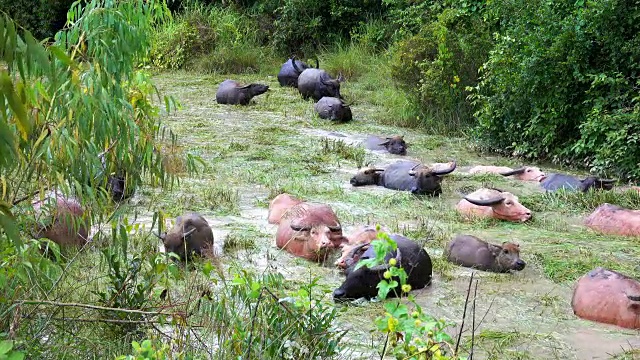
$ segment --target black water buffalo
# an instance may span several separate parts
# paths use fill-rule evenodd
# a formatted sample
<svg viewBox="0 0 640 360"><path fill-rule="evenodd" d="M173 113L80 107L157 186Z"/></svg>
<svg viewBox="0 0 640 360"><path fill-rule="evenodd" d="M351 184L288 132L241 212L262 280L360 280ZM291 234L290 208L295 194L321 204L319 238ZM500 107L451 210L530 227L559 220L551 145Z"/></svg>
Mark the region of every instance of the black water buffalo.
<svg viewBox="0 0 640 360"><path fill-rule="evenodd" d="M315 111L317 112L320 118L327 119L334 121L338 121L345 122L352 120L352 113L350 107L342 99L334 97L329 97L325 96L320 99L314 106Z"/></svg>
<svg viewBox="0 0 640 360"><path fill-rule="evenodd" d="M441 175L445 175L454 171L456 167L456 162L452 161L446 169L437 170L433 168L425 166L418 162L402 160L392 164L384 169L370 167L360 170L350 181L351 185L355 186L376 185L395 190L408 191L417 195L425 195L435 196L442 194L441 183L442 180Z"/></svg>
<svg viewBox="0 0 640 360"><path fill-rule="evenodd" d="M395 136L383 138L377 136L369 135L365 140L364 144L366 149L373 150L382 150L387 151L392 154L401 155L406 155L408 146L403 137L405 136Z"/></svg>
<svg viewBox="0 0 640 360"><path fill-rule="evenodd" d="M359 257L357 261L346 261L354 264L348 269L346 278L342 285L333 292L334 301L342 301L356 299L363 297L369 299L377 295L377 284L383 279L383 275L390 265L388 263L391 258L396 258L396 267L402 267L408 275L407 283L414 289L420 289L431 284L432 272L432 262L427 252L415 242L399 234L393 234L389 236L397 243L397 250L389 253L385 256L384 264L369 268L365 265L355 270L355 264L361 260L375 258L374 247L369 244L362 244L361 249L367 248ZM391 296L397 296L400 291L399 286L388 294Z"/></svg>
<svg viewBox="0 0 640 360"><path fill-rule="evenodd" d="M298 78L302 71L312 67L305 63L300 60L296 60L294 56L282 65L280 70L277 76L278 81L281 86L288 86L298 88ZM316 68L320 67L319 66L319 62L316 58ZM292 66L295 61L296 67Z"/></svg>
<svg viewBox="0 0 640 360"><path fill-rule="evenodd" d="M308 68L301 72L298 78L298 89L304 100L306 100L311 96L315 101L319 101L323 96L342 98L340 91L340 83L345 80L341 74L337 79L333 79L326 71L320 69ZM291 64L296 68L295 62Z"/></svg>
<svg viewBox="0 0 640 360"><path fill-rule="evenodd" d="M253 83L248 85L244 85L232 80L225 80L220 84L216 94L216 101L220 104L232 104L247 105L253 97L263 94L269 90L269 86L267 85Z"/></svg>
<svg viewBox="0 0 640 360"><path fill-rule="evenodd" d="M583 180L573 176L565 174L553 173L547 176L540 184L546 190L552 192L560 189L564 189L567 191L576 191L585 192L592 188L596 189L611 190L613 187L615 180L610 180L600 179L594 176L589 176Z"/></svg>
<svg viewBox="0 0 640 360"><path fill-rule="evenodd" d="M155 234L163 241L166 252L172 252L178 255L182 261L188 259L193 255L213 255L213 250L214 238L212 230L205 218L198 214L194 213L190 213L185 215L179 216L176 219L175 225L169 230L160 235Z"/></svg>

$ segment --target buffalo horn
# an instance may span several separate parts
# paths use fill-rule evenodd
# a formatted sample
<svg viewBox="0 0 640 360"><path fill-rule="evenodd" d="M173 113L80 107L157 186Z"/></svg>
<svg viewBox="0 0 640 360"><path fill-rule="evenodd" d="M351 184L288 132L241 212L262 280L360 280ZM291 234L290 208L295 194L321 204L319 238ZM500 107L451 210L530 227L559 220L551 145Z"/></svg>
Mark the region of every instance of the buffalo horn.
<svg viewBox="0 0 640 360"><path fill-rule="evenodd" d="M640 301L640 295L635 296L631 295L627 295L627 298L632 301Z"/></svg>
<svg viewBox="0 0 640 360"><path fill-rule="evenodd" d="M316 59L316 69L319 69L319 60L316 56L315 61Z"/></svg>
<svg viewBox="0 0 640 360"><path fill-rule="evenodd" d="M361 251L365 251L367 250L362 248L367 247L371 245L368 243L364 243L356 246L348 252L347 258L352 258L355 254L356 252Z"/></svg>
<svg viewBox="0 0 640 360"><path fill-rule="evenodd" d="M292 230L297 231L306 231L310 230L310 227L297 226L292 224L290 226Z"/></svg>
<svg viewBox="0 0 640 360"><path fill-rule="evenodd" d="M298 74L298 75L301 74L302 71L298 67L296 64L295 60L295 56L294 54L291 58L292 65L294 69Z"/></svg>
<svg viewBox="0 0 640 360"><path fill-rule="evenodd" d="M158 234L159 233L153 232L151 233L160 239L160 240L164 240L164 237L163 236Z"/></svg>
<svg viewBox="0 0 640 360"><path fill-rule="evenodd" d="M452 161L452 165L448 168L443 170L435 170L431 172L436 175L444 175L448 174L452 172L456 169L457 164L456 161Z"/></svg>
<svg viewBox="0 0 640 360"><path fill-rule="evenodd" d="M481 200L476 199L472 199L468 197L465 196L464 199L471 203L475 205L482 206L490 206L501 203L503 200L504 202L504 197L501 196L489 199Z"/></svg>
<svg viewBox="0 0 640 360"><path fill-rule="evenodd" d="M335 232L340 231L342 229L340 225L336 225L338 226L327 226L330 231Z"/></svg>
<svg viewBox="0 0 640 360"><path fill-rule="evenodd" d="M415 169L421 165L419 162L418 164L417 164L409 170L409 174L410 176L414 176L415 174Z"/></svg>
<svg viewBox="0 0 640 360"><path fill-rule="evenodd" d="M526 167L522 167L520 168L511 170L511 171L502 172L498 173L503 176L508 176L525 173Z"/></svg>
<svg viewBox="0 0 640 360"><path fill-rule="evenodd" d="M197 230L196 229L194 226L194 228L184 233L183 234L183 238L185 238L190 235Z"/></svg>

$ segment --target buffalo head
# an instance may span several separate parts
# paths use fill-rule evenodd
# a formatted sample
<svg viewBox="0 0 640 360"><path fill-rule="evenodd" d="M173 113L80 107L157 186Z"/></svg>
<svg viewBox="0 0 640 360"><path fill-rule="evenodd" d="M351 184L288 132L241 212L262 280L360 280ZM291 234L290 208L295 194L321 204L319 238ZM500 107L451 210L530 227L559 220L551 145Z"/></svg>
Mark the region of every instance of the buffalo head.
<svg viewBox="0 0 640 360"><path fill-rule="evenodd" d="M536 167L525 166L520 168L516 169L510 171L500 172L500 175L507 176L514 176L517 180L532 181L536 181L540 182L546 178L546 174L540 168Z"/></svg>
<svg viewBox="0 0 640 360"><path fill-rule="evenodd" d="M380 181L381 176L385 169L381 169L373 167L368 167L358 171L355 175L351 178L350 183L352 186L356 186L377 185Z"/></svg>
<svg viewBox="0 0 640 360"><path fill-rule="evenodd" d="M496 261L497 265L504 269L507 269L520 271L525 268L526 264L519 256L520 252L519 245L514 243L508 242L504 242L501 248L498 248L498 254L494 254Z"/></svg>
<svg viewBox="0 0 640 360"><path fill-rule="evenodd" d="M582 179L578 189L583 192L587 191L591 188L595 189L610 190L613 188L615 180L601 179L595 176L590 176L583 180Z"/></svg>
<svg viewBox="0 0 640 360"><path fill-rule="evenodd" d="M518 197L508 192L504 192L497 189L480 189L464 197L458 205L458 211L467 214L473 214L480 215L484 217L491 217L504 220L525 222L531 218L531 211L519 202ZM464 201L481 208L478 211L472 207L467 206Z"/></svg>
<svg viewBox="0 0 640 360"><path fill-rule="evenodd" d="M385 147L389 153L399 155L406 155L407 151L406 150L408 146L402 136L395 136L391 137L387 137L385 142L378 144Z"/></svg>
<svg viewBox="0 0 640 360"><path fill-rule="evenodd" d="M432 196L440 195L442 193L441 184L442 179L440 175L445 175L454 171L456 167L456 162L454 161L449 163L449 167L445 169L439 170L430 167L426 167L421 164L417 164L409 171L409 175L416 178L416 184L411 190L412 194L420 195L424 194Z"/></svg>

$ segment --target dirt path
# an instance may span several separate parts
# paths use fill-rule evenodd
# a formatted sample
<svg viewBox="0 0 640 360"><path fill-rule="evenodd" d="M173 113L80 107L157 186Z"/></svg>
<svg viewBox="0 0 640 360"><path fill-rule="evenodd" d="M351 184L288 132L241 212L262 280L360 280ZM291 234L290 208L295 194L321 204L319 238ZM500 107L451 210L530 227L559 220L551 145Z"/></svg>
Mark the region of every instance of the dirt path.
<svg viewBox="0 0 640 360"><path fill-rule="evenodd" d="M273 90L248 107L216 105L215 94L217 83L229 77L167 72L155 78L161 93L172 95L182 103L183 109L163 121L178 135L183 149L201 157L208 166L203 173L184 180L177 192L137 198L140 207L151 211L161 209L173 218L187 211L200 211L211 223L221 252L223 241L251 238L258 245L256 249L227 254L223 258L239 260L259 269L274 268L293 281L308 279L312 274L322 276L321 285L332 291L343 279L330 264L323 267L292 257L276 249L273 239L276 227L266 222L268 201L280 192L288 192L305 199L329 203L334 207L347 231L359 224L378 222L418 240L428 238L427 249L433 259L440 258L444 243L455 233L468 233L496 242L509 240L521 243L522 255L528 265L524 271L511 275L479 274L478 320L482 319L476 332L478 359L607 359L626 348L640 348L640 333L580 320L573 315L570 305L573 279L559 280L549 274L564 261L569 266L576 261L585 269L598 262L594 256L610 262L636 266L639 254L637 242L594 235L580 225L581 213L538 212L531 223L463 222L452 209L462 193L488 183L511 191L523 198L539 193L537 186L493 176L470 177L462 173L472 164L518 165L515 161L494 157L482 157L471 151L464 139L433 136L415 130L378 125L373 119L384 116L384 110L361 98L353 107L355 121L340 125L315 118L312 103L302 101L294 89L279 87L274 76L233 76L235 80L267 82ZM443 196L439 198L417 198L407 193L375 188L352 188L347 181L361 163L385 164L400 157L357 150L357 145L367 134L386 135L404 134L410 145L408 157L428 163L457 160L460 168L443 181ZM429 314L460 323L470 270L449 266L436 259L434 283L429 289L416 292L419 302ZM347 339L370 353L372 319L382 313L380 302L346 307L339 325L352 329ZM343 93L358 90L358 83L345 83ZM591 260L573 260L577 254ZM571 277L581 273L579 267Z"/></svg>

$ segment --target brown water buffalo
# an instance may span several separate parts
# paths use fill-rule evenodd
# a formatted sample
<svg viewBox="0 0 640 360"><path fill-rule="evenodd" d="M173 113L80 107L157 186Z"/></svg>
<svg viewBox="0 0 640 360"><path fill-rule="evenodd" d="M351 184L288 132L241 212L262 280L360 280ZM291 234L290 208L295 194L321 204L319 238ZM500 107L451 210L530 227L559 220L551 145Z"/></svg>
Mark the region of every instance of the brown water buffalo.
<svg viewBox="0 0 640 360"><path fill-rule="evenodd" d="M504 273L509 272L512 270L520 271L524 269L526 264L520 257L519 245L509 242L505 242L501 245L491 244L472 235L456 235L448 244L445 249L444 253L448 261L463 266L485 271Z"/></svg>
<svg viewBox="0 0 640 360"><path fill-rule="evenodd" d="M320 118L332 120L332 121L345 122L351 121L353 117L351 109L349 105L342 99L336 97L332 97L324 96L314 105L314 109Z"/></svg>
<svg viewBox="0 0 640 360"><path fill-rule="evenodd" d="M298 89L302 97L306 100L311 96L315 101L319 101L323 97L335 97L341 99L340 88L341 87L340 83L345 81L343 76L339 75L337 79L333 79L326 71L320 69L308 68L302 71L296 67L295 63L292 64L300 74L298 78Z"/></svg>
<svg viewBox="0 0 640 360"><path fill-rule="evenodd" d="M312 67L300 60L295 59L295 56L293 56L283 64L277 76L278 81L281 86L288 86L296 88L298 87L298 78L302 71L306 69ZM319 62L316 58L316 68L320 67L319 66ZM295 61L296 67L294 68L293 64Z"/></svg>
<svg viewBox="0 0 640 360"><path fill-rule="evenodd" d="M225 80L220 84L216 94L216 99L217 103L222 104L248 105L253 97L263 94L269 90L269 86L261 84L252 84L244 85L232 80Z"/></svg>
<svg viewBox="0 0 640 360"><path fill-rule="evenodd" d="M390 231L385 227L380 227L380 231L376 230L376 226L368 225L364 225L355 229L346 237L348 242L342 245L342 256L334 263L339 269L344 270L352 264L347 261L348 259L357 261L357 255L353 252L360 250L360 252L367 250L359 245L367 244L376 239L379 232L390 233Z"/></svg>
<svg viewBox="0 0 640 360"><path fill-rule="evenodd" d="M395 136L383 138L373 135L369 135L364 142L366 149L373 150L382 150L387 151L392 154L401 155L406 155L408 146L404 139L404 136Z"/></svg>
<svg viewBox="0 0 640 360"><path fill-rule="evenodd" d="M78 199L71 197L67 197L58 192L53 191L46 194L42 200L35 200L32 204L36 213L37 221L42 225L33 233L35 239L47 238L61 246L83 246L88 240L89 229L88 220L85 216L85 212Z"/></svg>
<svg viewBox="0 0 640 360"><path fill-rule="evenodd" d="M579 279L572 298L572 306L574 314L581 318L597 322L611 324L630 329L640 329L640 282L620 273L598 267Z"/></svg>
<svg viewBox="0 0 640 360"><path fill-rule="evenodd" d="M270 202L268 216L268 223L273 224L279 224L281 218L284 213L290 208L303 202L303 201L285 193L278 195Z"/></svg>
<svg viewBox="0 0 640 360"><path fill-rule="evenodd" d="M300 257L313 261L324 261L327 255L339 248L347 241L342 232L342 228L337 216L330 206L323 204L317 204L306 202L302 202L290 208L284 212L280 219L276 235L276 244L278 248L284 249L294 255Z"/></svg>
<svg viewBox="0 0 640 360"><path fill-rule="evenodd" d="M450 173L454 171L456 167L456 161L450 162L445 169L437 169L433 167L426 166L418 162L402 160L394 163L383 169L372 167L368 167L360 170L350 181L352 186L376 185L395 190L409 191L413 194L420 195L439 196L442 192L441 186L442 176Z"/></svg>
<svg viewBox="0 0 640 360"><path fill-rule="evenodd" d="M521 222L525 222L531 218L531 211L524 206L518 201L518 197L508 192L504 192L497 189L481 188L466 196L457 204L456 208L459 213L468 218L475 217L493 218L510 221Z"/></svg>
<svg viewBox="0 0 640 360"><path fill-rule="evenodd" d="M640 210L631 210L607 203L604 203L585 219L585 225L595 231L603 234L607 234L627 236L640 236Z"/></svg>
<svg viewBox="0 0 640 360"><path fill-rule="evenodd" d="M201 256L204 255L213 255L213 250L214 238L212 230L205 218L196 213L190 213L177 217L174 225L169 231L157 236L162 240L167 252L172 252L178 255L181 260L187 260L193 255Z"/></svg>
<svg viewBox="0 0 640 360"><path fill-rule="evenodd" d="M503 176L512 176L514 179L526 181L535 181L539 182L545 179L546 175L541 169L537 167L525 166L517 169L513 169L509 167L499 166L476 166L469 170L469 174L475 174L492 173L499 174Z"/></svg>

